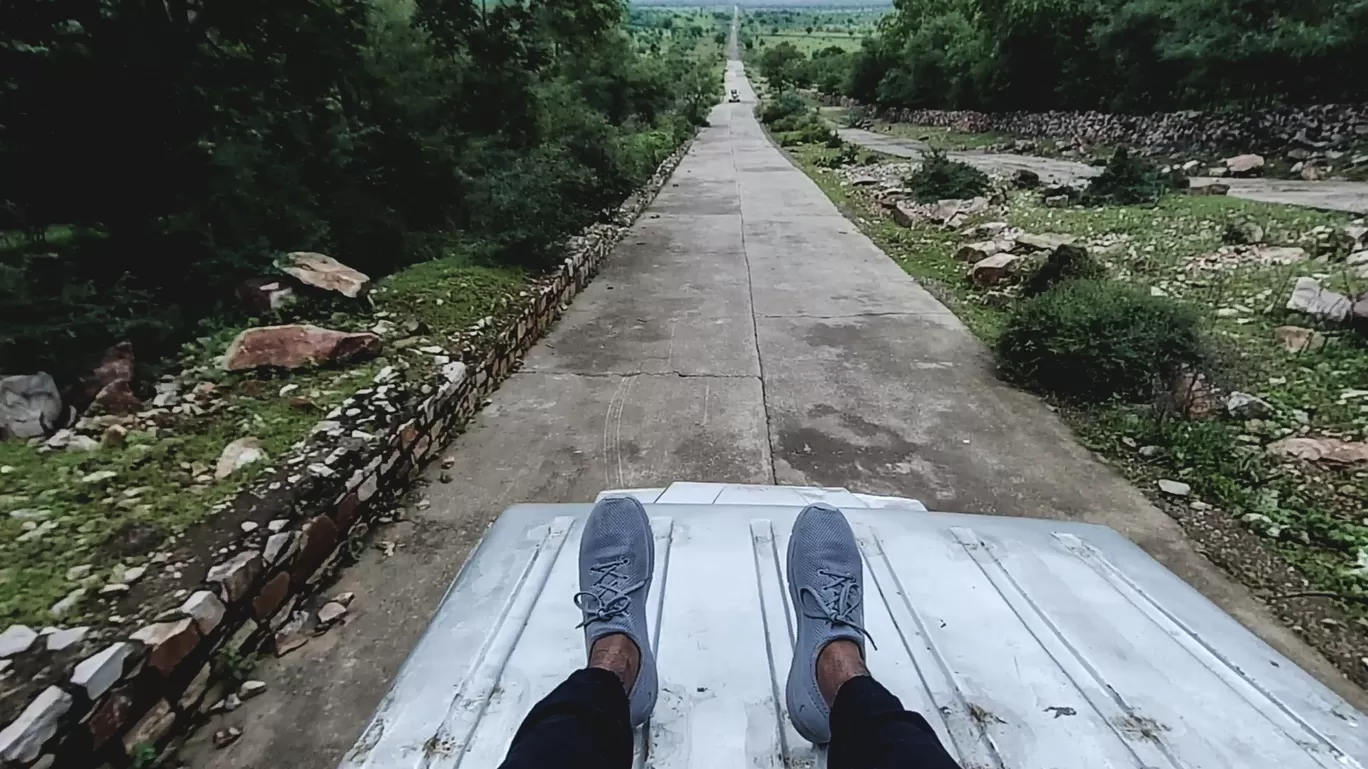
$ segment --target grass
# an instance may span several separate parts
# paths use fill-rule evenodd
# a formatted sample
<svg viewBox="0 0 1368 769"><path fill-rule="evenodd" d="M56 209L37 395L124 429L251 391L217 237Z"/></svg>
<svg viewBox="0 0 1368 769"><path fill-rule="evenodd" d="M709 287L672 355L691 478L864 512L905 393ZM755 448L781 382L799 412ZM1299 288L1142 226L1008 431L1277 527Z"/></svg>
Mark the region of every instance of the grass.
<svg viewBox="0 0 1368 769"><path fill-rule="evenodd" d="M1143 490L1152 491L1158 478L1179 478L1193 487L1193 498L1215 506L1255 531L1308 579L1313 588L1339 595L1346 610L1367 617L1368 577L1360 572L1360 552L1368 552L1368 471L1280 463L1261 449L1270 440L1307 431L1355 440L1368 440L1368 398L1353 393L1368 386L1368 346L1342 329L1324 328L1332 342L1318 352L1289 353L1273 341L1273 328L1283 325L1317 326L1305 317L1282 309L1294 277L1322 273L1332 287L1344 292L1368 290L1368 282L1343 277L1325 263L1308 262L1287 266L1248 266L1217 272L1189 271L1189 258L1217 250L1227 222L1251 217L1265 227L1268 243L1313 246L1305 237L1314 227L1343 225L1347 215L1219 197L1165 196L1156 205L1051 209L1030 194L1014 192L1004 221L1028 231L1072 234L1088 244L1115 279L1152 287L1200 309L1213 353L1206 373L1222 387L1250 392L1272 403L1277 413L1268 419L1242 420L1221 418L1198 421L1165 417L1153 407L1117 404L1060 411L1086 445L1105 456ZM998 337L1009 309L986 306L965 278L965 265L953 257L961 236L932 226L903 229L878 213L870 199L811 162L822 150L804 147L791 152L806 172L886 253L950 307L973 332L990 344ZM1159 447L1150 457L1140 455L1140 446Z"/></svg>
<svg viewBox="0 0 1368 769"><path fill-rule="evenodd" d="M809 56L815 52L834 46L849 51L859 50L864 34L855 35L814 33L810 35L803 32L795 33L767 34L756 36L751 54L757 56L767 48L785 42L791 43L799 50Z"/></svg>
<svg viewBox="0 0 1368 769"><path fill-rule="evenodd" d="M339 328L367 328L383 317L399 327L380 358L355 366L278 373L222 373L211 362L237 330L226 329L189 350L189 358L201 371L188 384L212 391L201 405L218 404L204 416L175 416L165 429L130 431L124 445L85 452L67 450L44 453L18 440L0 443L0 623L50 624L49 607L78 586L87 586L87 597L62 621L71 624L100 617L106 612L92 597L117 568L139 565L172 537L213 514L213 507L230 499L262 472L269 463L250 465L221 481L213 481L213 468L225 444L244 436L256 437L270 458L280 457L332 408L370 382L378 369L406 355L412 365L404 372L409 378L429 374L430 358L389 344L411 323L424 344L439 344L446 335L508 308L508 298L527 282L521 270L472 266L452 257L418 265L381 281L375 295L376 311L319 318L315 322ZM91 566L83 579L67 580L69 568ZM114 473L103 481L81 482L94 473Z"/></svg>

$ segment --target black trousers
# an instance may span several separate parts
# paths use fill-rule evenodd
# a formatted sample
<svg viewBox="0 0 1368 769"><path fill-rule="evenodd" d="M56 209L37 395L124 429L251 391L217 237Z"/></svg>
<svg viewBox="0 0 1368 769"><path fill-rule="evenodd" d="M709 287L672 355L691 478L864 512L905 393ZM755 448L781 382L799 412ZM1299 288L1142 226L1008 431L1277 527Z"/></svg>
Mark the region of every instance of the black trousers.
<svg viewBox="0 0 1368 769"><path fill-rule="evenodd" d="M531 710L515 735L502 769L629 769L633 756L633 740L627 695L615 674L599 669L578 670ZM832 740L828 749L827 769L959 769L922 715L904 709L900 701L871 677L858 677L842 685L831 711Z"/></svg>

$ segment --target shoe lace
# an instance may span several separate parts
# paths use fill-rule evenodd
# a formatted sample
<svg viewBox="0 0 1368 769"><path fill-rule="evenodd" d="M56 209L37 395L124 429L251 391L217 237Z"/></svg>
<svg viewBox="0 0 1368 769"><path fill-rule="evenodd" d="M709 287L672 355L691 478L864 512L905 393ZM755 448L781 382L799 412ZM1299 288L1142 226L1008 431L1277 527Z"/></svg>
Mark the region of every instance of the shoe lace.
<svg viewBox="0 0 1368 769"><path fill-rule="evenodd" d="M623 586L630 579L619 570L629 563L629 559L623 558L588 567L595 580L590 588L575 594L574 603L584 614L584 619L576 628L582 628L593 622L604 622L626 613L631 605L631 594L647 585L645 580Z"/></svg>
<svg viewBox="0 0 1368 769"><path fill-rule="evenodd" d="M871 635L858 623L854 620L854 613L860 607L862 600L861 587L851 575L823 569L819 569L817 574L829 581L818 589L807 586L799 587L799 599L803 615L810 619L826 620L834 626L841 625L851 628L868 640L873 648L878 649ZM810 610L809 596L816 608Z"/></svg>

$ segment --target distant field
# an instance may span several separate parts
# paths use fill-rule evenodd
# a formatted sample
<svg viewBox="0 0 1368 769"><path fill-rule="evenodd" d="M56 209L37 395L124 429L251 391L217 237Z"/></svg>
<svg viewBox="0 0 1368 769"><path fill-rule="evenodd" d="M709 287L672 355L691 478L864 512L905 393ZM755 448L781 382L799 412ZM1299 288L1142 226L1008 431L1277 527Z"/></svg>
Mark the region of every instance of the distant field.
<svg viewBox="0 0 1368 769"><path fill-rule="evenodd" d="M858 49L865 33L855 35L839 34L828 34L782 33L777 35L765 34L754 38L757 48L756 52L762 52L764 48L783 42L791 43L801 51L809 55L816 51L835 46L848 50Z"/></svg>

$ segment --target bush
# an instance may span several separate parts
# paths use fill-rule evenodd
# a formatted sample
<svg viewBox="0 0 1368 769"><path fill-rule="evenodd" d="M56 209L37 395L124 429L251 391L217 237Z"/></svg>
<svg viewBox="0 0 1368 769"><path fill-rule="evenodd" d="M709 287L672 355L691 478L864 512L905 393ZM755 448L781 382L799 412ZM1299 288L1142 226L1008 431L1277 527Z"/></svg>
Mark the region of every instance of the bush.
<svg viewBox="0 0 1368 769"><path fill-rule="evenodd" d="M1062 283L1072 280L1099 280L1106 277L1105 267L1090 255L1086 248L1066 244L1058 247L1050 254L1046 261L1029 274L1023 281L1019 296L1023 298L1030 298L1044 293Z"/></svg>
<svg viewBox="0 0 1368 769"><path fill-rule="evenodd" d="M908 177L905 184L917 202L929 203L944 199L960 199L971 198L982 194L989 188L989 179L983 172L962 162L950 160L943 150L931 150L926 156L920 168Z"/></svg>
<svg viewBox="0 0 1368 769"><path fill-rule="evenodd" d="M1162 174L1149 163L1120 148L1115 151L1101 174L1093 179L1079 198L1085 205L1133 205L1154 202L1167 191L1188 185L1186 178L1180 175Z"/></svg>
<svg viewBox="0 0 1368 769"><path fill-rule="evenodd" d="M782 121L795 121L808 113L809 108L805 101L794 91L787 90L779 93L775 98L767 100L762 104L759 115L760 121L766 125L777 131L792 130L791 126L786 128Z"/></svg>
<svg viewBox="0 0 1368 769"><path fill-rule="evenodd" d="M815 115L809 115L791 129L779 131L777 137L780 144L785 147L803 144L819 144L833 149L841 147L843 144L838 135L821 122Z"/></svg>
<svg viewBox="0 0 1368 769"><path fill-rule="evenodd" d="M1080 403L1100 403L1111 399L1144 400L1153 395L1156 382L1162 382L1184 365L1197 364L1201 356L1197 314L1192 310L1165 297L1153 297L1125 284L1095 280L1072 280L1016 305L996 346L997 363L1004 378L1041 393Z"/></svg>
<svg viewBox="0 0 1368 769"><path fill-rule="evenodd" d="M854 164L857 158L857 148L853 145L846 144L836 151L825 151L815 157L812 162L815 166L826 168L837 168Z"/></svg>

